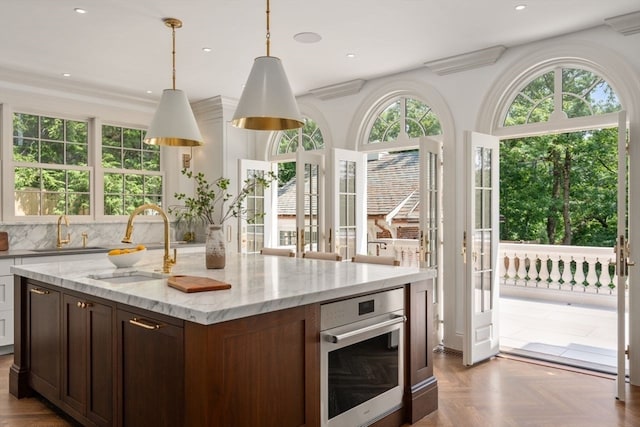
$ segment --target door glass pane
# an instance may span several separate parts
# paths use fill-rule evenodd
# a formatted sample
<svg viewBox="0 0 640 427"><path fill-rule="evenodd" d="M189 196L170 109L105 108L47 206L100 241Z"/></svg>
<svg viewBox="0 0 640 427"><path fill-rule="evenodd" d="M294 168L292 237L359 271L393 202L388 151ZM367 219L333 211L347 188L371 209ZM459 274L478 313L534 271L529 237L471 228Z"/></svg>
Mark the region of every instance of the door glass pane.
<svg viewBox="0 0 640 427"><path fill-rule="evenodd" d="M492 309L492 277L493 277L491 252L492 246L492 197L493 193L491 176L492 170L492 149L480 147L475 149L475 180L474 201L475 205L474 212L474 224L475 230L473 236L472 248L474 276L475 308L477 313L484 312Z"/></svg>
<svg viewBox="0 0 640 427"><path fill-rule="evenodd" d="M484 196L482 214L483 215L482 222L482 228L491 228L491 220L492 216L491 207L492 190L490 188L483 191Z"/></svg>
<svg viewBox="0 0 640 427"><path fill-rule="evenodd" d="M312 250L317 251L319 247L317 228L318 223L319 209L318 198L319 200L318 188L319 170L318 165L312 164L305 164L305 173L306 177L305 192L305 218L304 222L305 248L302 250Z"/></svg>
<svg viewBox="0 0 640 427"><path fill-rule="evenodd" d="M483 313L482 296L482 273L476 272L473 274L474 290L474 309L475 313Z"/></svg>
<svg viewBox="0 0 640 427"><path fill-rule="evenodd" d="M356 220L356 163L351 161L340 161L340 171L339 184L340 193L338 197L339 204L338 209L339 215L338 234L340 237L338 241L338 251L343 257L343 259L348 259L355 255L355 240L356 232L355 228Z"/></svg>
<svg viewBox="0 0 640 427"><path fill-rule="evenodd" d="M252 253L259 252L264 246L264 219L263 215L264 211L265 196L264 189L261 185L256 185L253 191L248 194L245 200L246 216L248 224L247 227L247 252ZM247 179L252 180L264 177L264 171L261 170L247 169Z"/></svg>

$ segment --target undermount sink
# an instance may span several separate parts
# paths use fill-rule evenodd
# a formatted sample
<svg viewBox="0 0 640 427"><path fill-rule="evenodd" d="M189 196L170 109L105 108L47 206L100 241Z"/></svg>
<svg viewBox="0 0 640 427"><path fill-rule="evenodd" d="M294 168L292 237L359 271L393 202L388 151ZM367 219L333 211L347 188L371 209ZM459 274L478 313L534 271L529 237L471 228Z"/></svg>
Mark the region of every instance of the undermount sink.
<svg viewBox="0 0 640 427"><path fill-rule="evenodd" d="M89 246L87 247L73 247L51 248L47 248L31 249L32 252L43 253L72 252L81 252L94 251L92 252L101 251L105 251L109 248L93 246Z"/></svg>
<svg viewBox="0 0 640 427"><path fill-rule="evenodd" d="M162 273L158 272L138 271L133 271L88 275L87 277L91 279L97 280L114 284L130 283L153 280L156 279L161 279L166 276Z"/></svg>

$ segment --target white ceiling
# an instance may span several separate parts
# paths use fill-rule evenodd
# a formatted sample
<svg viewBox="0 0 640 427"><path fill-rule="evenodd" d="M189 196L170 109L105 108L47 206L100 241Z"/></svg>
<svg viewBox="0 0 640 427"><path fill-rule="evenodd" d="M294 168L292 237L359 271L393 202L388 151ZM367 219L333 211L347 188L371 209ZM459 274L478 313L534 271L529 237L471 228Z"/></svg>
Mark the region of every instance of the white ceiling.
<svg viewBox="0 0 640 427"><path fill-rule="evenodd" d="M177 88L185 90L192 102L220 95L238 98L255 57L265 55L266 0L1 0L0 11L4 23L0 26L0 68L26 78L34 74L41 80L62 80L153 100L159 98L162 89L171 87L171 30L161 22L164 17L180 18L185 25L176 31L177 55ZM427 62L498 45L511 46L605 24L603 19L640 10L640 0L303 0L271 0L271 55L281 57L293 90L298 95L313 89L357 79L366 79L420 67ZM317 32L323 39L314 45L296 42L292 37L299 32ZM529 5L524 11L513 10L520 3ZM82 15L73 11L79 7L89 12ZM356 58L348 58L346 53L356 53ZM203 47L212 48L210 53L202 52Z"/></svg>

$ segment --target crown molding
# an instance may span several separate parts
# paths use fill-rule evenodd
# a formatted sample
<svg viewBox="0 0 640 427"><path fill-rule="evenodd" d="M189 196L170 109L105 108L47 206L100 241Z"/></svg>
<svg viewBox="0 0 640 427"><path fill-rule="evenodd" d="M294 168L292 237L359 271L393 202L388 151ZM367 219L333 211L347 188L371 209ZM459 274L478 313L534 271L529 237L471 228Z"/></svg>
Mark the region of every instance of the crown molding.
<svg viewBox="0 0 640 427"><path fill-rule="evenodd" d="M191 104L194 114L204 122L227 121L231 119L225 119L225 115L231 115L237 106L238 100L234 98L225 97L225 96L218 95L216 96L198 101Z"/></svg>
<svg viewBox="0 0 640 427"><path fill-rule="evenodd" d="M325 100L351 95L358 93L366 82L364 79L357 79L351 81L309 90L309 92L321 100Z"/></svg>
<svg viewBox="0 0 640 427"><path fill-rule="evenodd" d="M445 58L424 63L425 66L434 72L439 75L445 75L493 64L497 61L506 50L505 46L500 45L496 46Z"/></svg>
<svg viewBox="0 0 640 427"><path fill-rule="evenodd" d="M604 22L616 31L626 36L638 33L640 33L640 11L634 12L605 19Z"/></svg>
<svg viewBox="0 0 640 427"><path fill-rule="evenodd" d="M15 68L0 67L0 87L12 90L40 95L44 95L79 101L96 103L102 105L108 105L121 108L127 108L147 113L155 110L158 100L150 99L140 95L125 92L120 88L91 84L75 80L64 80Z"/></svg>

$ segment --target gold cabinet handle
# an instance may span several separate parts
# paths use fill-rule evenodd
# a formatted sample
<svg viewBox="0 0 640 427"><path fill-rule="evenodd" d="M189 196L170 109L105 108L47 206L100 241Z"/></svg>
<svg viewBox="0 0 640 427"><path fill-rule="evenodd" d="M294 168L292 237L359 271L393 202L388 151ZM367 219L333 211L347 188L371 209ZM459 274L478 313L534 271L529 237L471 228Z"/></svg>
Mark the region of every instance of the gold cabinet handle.
<svg viewBox="0 0 640 427"><path fill-rule="evenodd" d="M50 293L51 292L47 290L43 290L38 288L32 288L28 291L30 292L39 295L45 295Z"/></svg>
<svg viewBox="0 0 640 427"><path fill-rule="evenodd" d="M149 322L143 319L135 318L129 320L129 323L136 326L141 327L145 329L152 330L161 329L162 325L154 323Z"/></svg>
<svg viewBox="0 0 640 427"><path fill-rule="evenodd" d="M88 308L93 306L93 304L89 302L84 302L78 301L76 305L77 305L78 308Z"/></svg>

